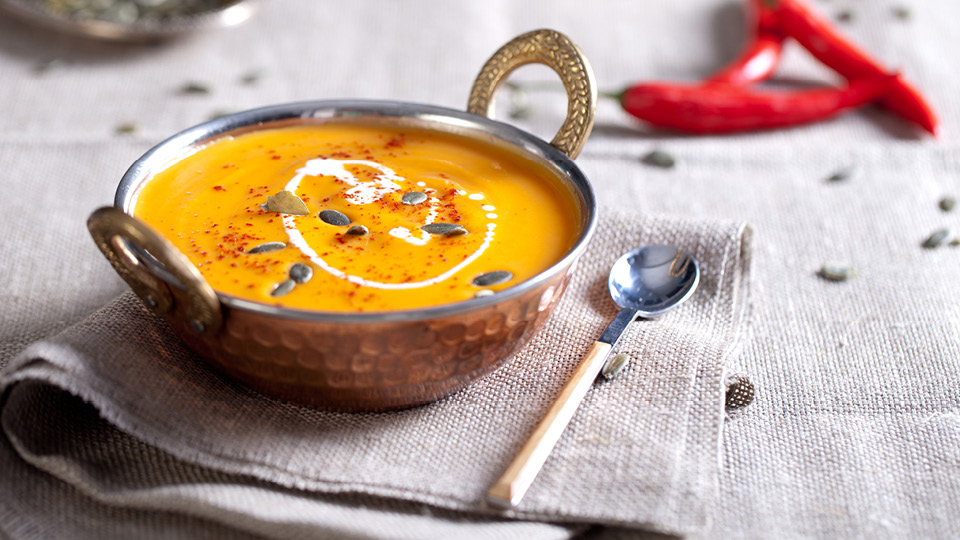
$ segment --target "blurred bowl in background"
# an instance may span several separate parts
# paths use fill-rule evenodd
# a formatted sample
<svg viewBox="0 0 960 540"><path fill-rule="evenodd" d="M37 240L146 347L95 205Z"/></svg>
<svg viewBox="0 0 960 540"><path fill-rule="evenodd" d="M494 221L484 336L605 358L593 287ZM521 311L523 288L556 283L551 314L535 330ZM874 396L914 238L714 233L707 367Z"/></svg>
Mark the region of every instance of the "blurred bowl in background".
<svg viewBox="0 0 960 540"><path fill-rule="evenodd" d="M249 19L258 4L257 0L0 0L0 11L32 24L60 33L117 42L147 42L171 39L202 30L235 26Z"/></svg>

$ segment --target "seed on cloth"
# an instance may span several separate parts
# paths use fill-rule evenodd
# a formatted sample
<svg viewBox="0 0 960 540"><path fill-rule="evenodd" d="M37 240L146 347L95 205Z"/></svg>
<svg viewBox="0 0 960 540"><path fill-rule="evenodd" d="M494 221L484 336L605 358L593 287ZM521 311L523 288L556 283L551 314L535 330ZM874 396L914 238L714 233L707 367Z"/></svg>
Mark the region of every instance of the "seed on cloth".
<svg viewBox="0 0 960 540"><path fill-rule="evenodd" d="M265 210L272 212L295 215L305 215L309 214L309 210L304 202L292 192L285 190L281 190L276 195L267 197L267 201L265 205Z"/></svg>
<svg viewBox="0 0 960 540"><path fill-rule="evenodd" d="M297 283L306 283L313 277L313 270L309 265L297 262L291 267L288 273L290 278Z"/></svg>
<svg viewBox="0 0 960 540"><path fill-rule="evenodd" d="M934 249L951 240L952 234L950 230L945 228L934 231L922 244L922 247L928 249Z"/></svg>
<svg viewBox="0 0 960 540"><path fill-rule="evenodd" d="M421 229L430 234L448 236L456 236L466 234L466 229L460 225L448 223L432 223L421 227Z"/></svg>
<svg viewBox="0 0 960 540"><path fill-rule="evenodd" d="M752 382L746 377L742 375L735 375L728 378L726 382L725 404L725 408L728 413L736 411L750 404L754 400L755 394L755 388Z"/></svg>
<svg viewBox="0 0 960 540"><path fill-rule="evenodd" d="M839 282L845 281L855 276L856 274L855 270L848 265L834 262L824 262L817 274L825 280Z"/></svg>
<svg viewBox="0 0 960 540"><path fill-rule="evenodd" d="M945 212L949 212L953 210L956 205L956 201L954 197L946 196L941 198L938 205L941 210Z"/></svg>
<svg viewBox="0 0 960 540"><path fill-rule="evenodd" d="M292 279L288 279L278 284L270 294L274 297L278 297L283 296L287 294L292 291L296 284L296 282Z"/></svg>
<svg viewBox="0 0 960 540"><path fill-rule="evenodd" d="M319 212L318 217L325 223L335 226L344 226L349 225L351 221L348 216L336 210L328 209Z"/></svg>
<svg viewBox="0 0 960 540"><path fill-rule="evenodd" d="M425 193L417 191L412 191L404 194L401 199L401 203L407 205L416 205L426 201L428 196Z"/></svg>
<svg viewBox="0 0 960 540"><path fill-rule="evenodd" d="M611 380L617 376L621 370L625 367L629 360L629 356L624 353L619 353L607 360L602 369L601 374L607 380Z"/></svg>
<svg viewBox="0 0 960 540"><path fill-rule="evenodd" d="M838 169L825 180L830 183L847 181L856 177L859 172L859 167L855 165Z"/></svg>
<svg viewBox="0 0 960 540"><path fill-rule="evenodd" d="M362 225L354 225L347 229L345 233L346 235L357 236L362 236L368 234L369 232L368 228Z"/></svg>
<svg viewBox="0 0 960 540"><path fill-rule="evenodd" d="M139 128L137 124L129 122L119 124L115 128L115 133L120 134L131 134L136 132Z"/></svg>
<svg viewBox="0 0 960 540"><path fill-rule="evenodd" d="M286 244L283 242L268 242L256 246L247 251L247 255L265 253L279 250L285 248Z"/></svg>
<svg viewBox="0 0 960 540"><path fill-rule="evenodd" d="M187 83L181 87L181 93L185 94L202 95L209 94L211 90L207 84L200 82L196 81L192 81Z"/></svg>
<svg viewBox="0 0 960 540"><path fill-rule="evenodd" d="M493 271L481 274L473 279L473 285L480 287L485 287L505 283L509 281L513 278L513 275L510 271Z"/></svg>
<svg viewBox="0 0 960 540"><path fill-rule="evenodd" d="M647 165L653 166L666 169L670 169L674 167L676 162L674 157L669 153L659 150L655 150L648 153L641 158L641 162Z"/></svg>

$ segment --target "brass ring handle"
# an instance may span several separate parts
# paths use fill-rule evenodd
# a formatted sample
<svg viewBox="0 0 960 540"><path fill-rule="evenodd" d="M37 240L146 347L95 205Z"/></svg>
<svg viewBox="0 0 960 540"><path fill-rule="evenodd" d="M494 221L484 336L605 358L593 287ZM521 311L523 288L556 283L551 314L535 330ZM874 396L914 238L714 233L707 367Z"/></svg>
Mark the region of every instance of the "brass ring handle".
<svg viewBox="0 0 960 540"><path fill-rule="evenodd" d="M141 262L126 243L143 249L160 262L166 270L182 284L188 297L185 316L192 330L201 336L214 336L223 324L219 301L214 291L193 264L169 242L140 220L128 215L117 207L105 207L97 210L88 218L87 227L97 246L120 276L154 313L162 316L177 307L168 285Z"/></svg>
<svg viewBox="0 0 960 540"><path fill-rule="evenodd" d="M496 93L509 74L520 66L532 63L542 63L553 69L560 77L568 97L568 104L566 120L550 143L571 158L576 158L582 149L592 129L597 105L597 92L592 68L580 49L564 35L556 31L543 29L521 35L501 47L485 64L473 84L467 107L468 112L493 118Z"/></svg>

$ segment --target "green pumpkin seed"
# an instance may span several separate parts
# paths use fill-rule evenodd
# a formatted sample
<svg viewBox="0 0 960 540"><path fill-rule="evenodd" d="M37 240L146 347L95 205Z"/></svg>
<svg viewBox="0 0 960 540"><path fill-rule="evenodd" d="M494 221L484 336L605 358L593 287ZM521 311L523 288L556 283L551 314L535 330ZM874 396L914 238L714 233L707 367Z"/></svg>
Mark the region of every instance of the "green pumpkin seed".
<svg viewBox="0 0 960 540"><path fill-rule="evenodd" d="M467 233L466 229L460 225L448 223L432 223L421 227L421 229L433 235L454 236L462 235Z"/></svg>
<svg viewBox="0 0 960 540"><path fill-rule="evenodd" d="M416 205L426 201L428 196L424 193L417 191L412 191L404 194L401 199L401 203L407 205Z"/></svg>
<svg viewBox="0 0 960 540"><path fill-rule="evenodd" d="M831 183L847 181L856 177L860 168L854 165L847 167L838 170L829 176L826 181Z"/></svg>
<svg viewBox="0 0 960 540"><path fill-rule="evenodd" d="M119 124L115 128L115 133L120 134L131 134L136 132L139 128L137 124L131 122Z"/></svg>
<svg viewBox="0 0 960 540"><path fill-rule="evenodd" d="M647 165L666 169L670 169L674 167L676 163L675 158L668 153L660 150L655 150L648 153L641 158L641 162Z"/></svg>
<svg viewBox="0 0 960 540"><path fill-rule="evenodd" d="M608 359L604 365L601 372L602 376L607 380L611 380L617 376L621 370L625 367L629 360L629 356L623 353L619 353Z"/></svg>
<svg viewBox="0 0 960 540"><path fill-rule="evenodd" d="M845 281L855 276L856 274L855 270L848 265L834 262L824 262L818 273L819 276L825 280L839 282Z"/></svg>
<svg viewBox="0 0 960 540"><path fill-rule="evenodd" d="M288 279L276 285L270 295L274 297L278 297L283 296L287 294L292 291L296 284L296 282L292 279Z"/></svg>
<svg viewBox="0 0 960 540"><path fill-rule="evenodd" d="M187 83L181 87L181 93L185 94L200 95L205 95L211 93L210 87L204 83L195 81L192 81Z"/></svg>
<svg viewBox="0 0 960 540"><path fill-rule="evenodd" d="M335 226L348 226L351 222L348 216L336 210L328 209L319 212L318 217L325 223Z"/></svg>
<svg viewBox="0 0 960 540"><path fill-rule="evenodd" d="M309 214L309 210L303 201L293 193L283 189L274 196L267 196L266 211L300 216Z"/></svg>
<svg viewBox="0 0 960 540"><path fill-rule="evenodd" d="M934 231L923 243L921 247L928 249L934 249L951 240L952 234L950 230L945 228Z"/></svg>
<svg viewBox="0 0 960 540"><path fill-rule="evenodd" d="M955 197L947 196L940 199L938 203L940 209L945 212L949 212L953 210L956 206L956 202Z"/></svg>
<svg viewBox="0 0 960 540"><path fill-rule="evenodd" d="M297 262L291 267L288 273L291 279L298 283L306 283L313 277L313 270L309 265Z"/></svg>
<svg viewBox="0 0 960 540"><path fill-rule="evenodd" d="M243 75L240 80L243 84L248 85L254 85L260 82L260 80L265 76L265 70L261 69L257 69L249 72Z"/></svg>
<svg viewBox="0 0 960 540"><path fill-rule="evenodd" d="M57 58L53 58L55 59L48 60L37 65L35 69L35 73L39 75L45 75L49 73L60 69L66 65L64 60Z"/></svg>
<svg viewBox="0 0 960 540"><path fill-rule="evenodd" d="M357 236L362 236L368 234L369 230L365 226L361 225L354 225L347 229L345 233L346 235Z"/></svg>
<svg viewBox="0 0 960 540"><path fill-rule="evenodd" d="M509 281L513 278L513 274L508 271L492 271L480 275L474 278L473 285L480 287L485 287L505 283Z"/></svg>
<svg viewBox="0 0 960 540"><path fill-rule="evenodd" d="M256 246L247 251L248 255L265 253L279 250L285 248L286 244L283 242L279 242L275 241L273 242L269 242L262 244Z"/></svg>
<svg viewBox="0 0 960 540"><path fill-rule="evenodd" d="M911 13L908 8L901 6L897 6L892 9L892 12L895 17L901 20L909 20L911 16Z"/></svg>

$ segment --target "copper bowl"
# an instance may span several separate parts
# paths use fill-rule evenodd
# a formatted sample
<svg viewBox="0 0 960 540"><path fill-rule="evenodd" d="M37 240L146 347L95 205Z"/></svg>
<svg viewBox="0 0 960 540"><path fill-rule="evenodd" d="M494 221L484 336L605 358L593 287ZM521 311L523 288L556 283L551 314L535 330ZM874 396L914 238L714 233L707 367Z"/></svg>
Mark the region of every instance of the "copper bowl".
<svg viewBox="0 0 960 540"><path fill-rule="evenodd" d="M316 101L273 106L222 117L187 130L157 145L132 165L120 182L113 207L96 210L87 224L99 248L149 309L162 316L182 341L218 369L267 396L311 407L348 411L376 411L408 407L440 399L498 367L537 332L557 304L596 225L596 202L589 182L571 159L579 152L592 127L596 93L589 65L578 48L558 32L541 30L518 37L499 50L482 69L472 90L467 112L419 104L375 101ZM463 135L496 144L546 168L574 195L579 207L579 237L564 258L532 278L489 297L421 309L368 313L323 312L281 308L215 292L190 262L167 241L131 214L138 189L155 173L188 150L228 135L287 125L331 122L353 121L416 126ZM559 73L569 96L568 117L555 139L549 144L531 134L491 119L494 93L510 71L529 62L545 63Z"/></svg>

